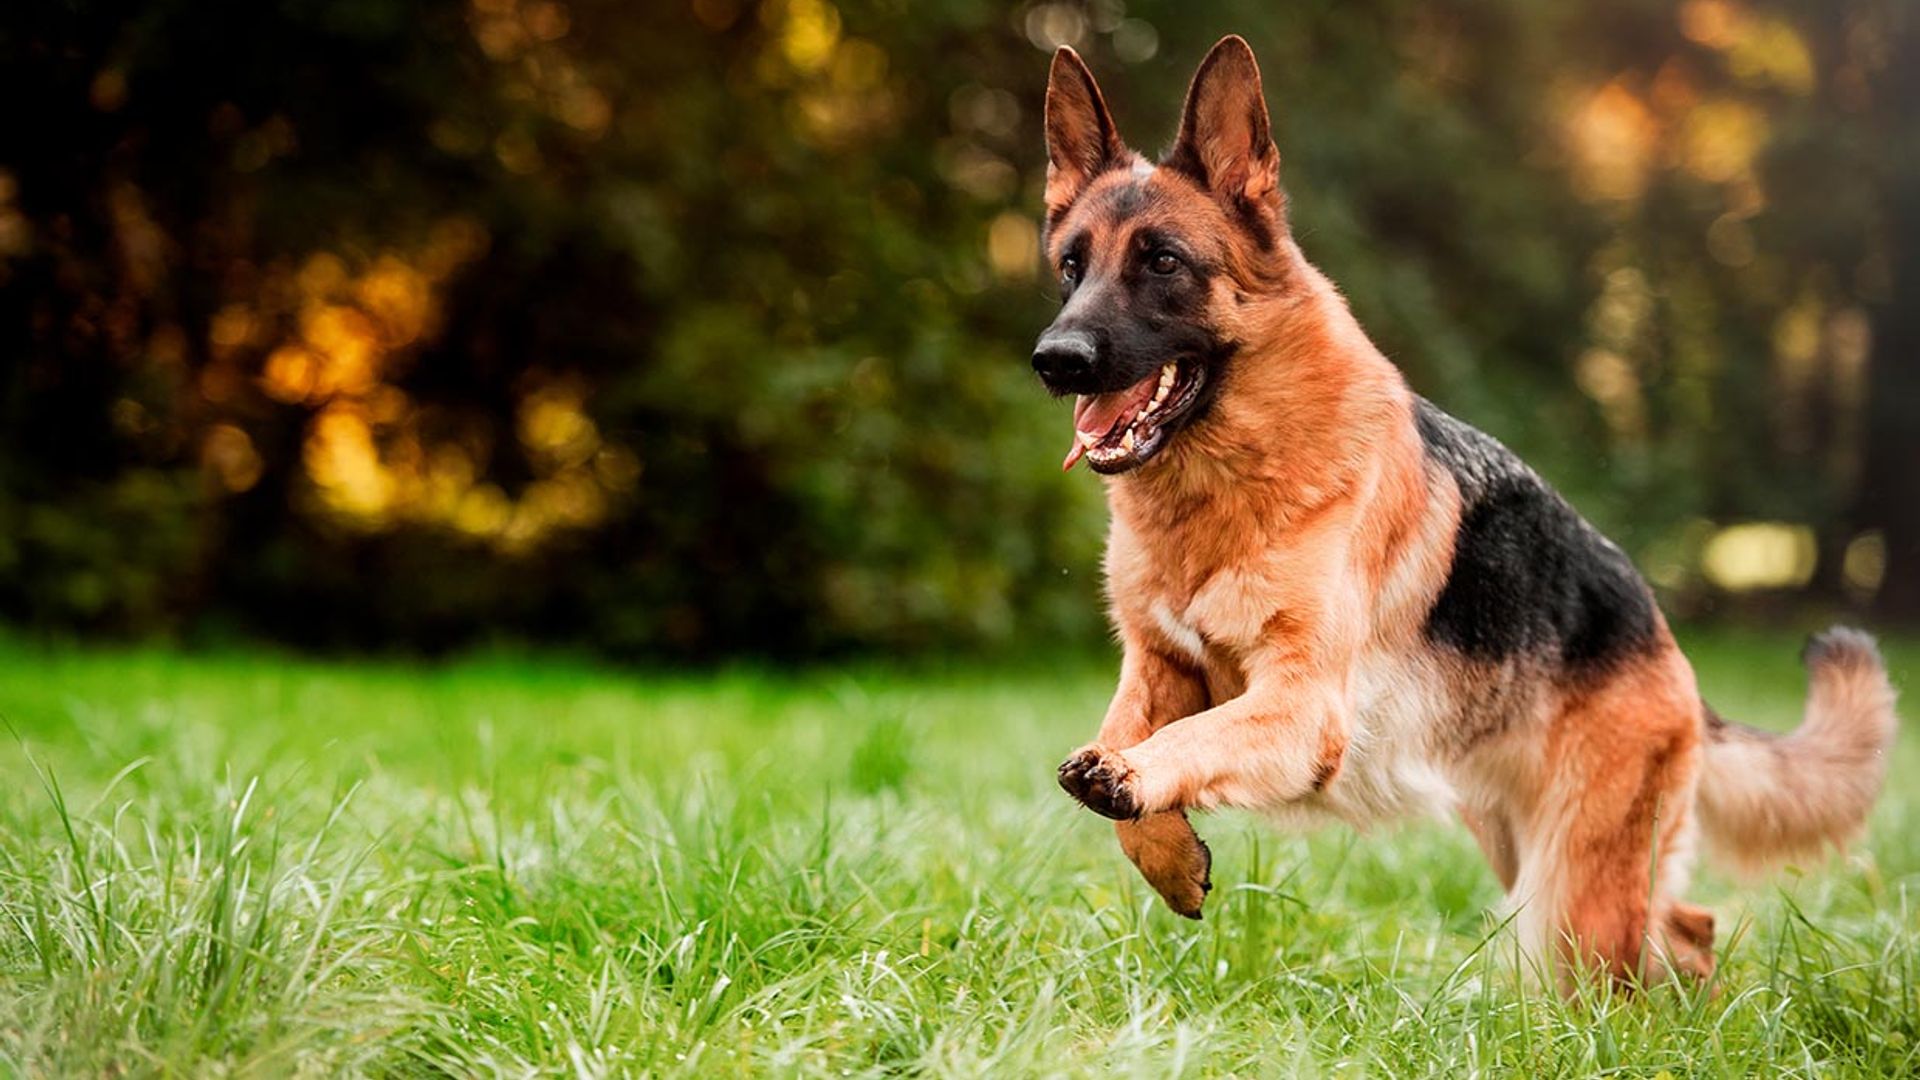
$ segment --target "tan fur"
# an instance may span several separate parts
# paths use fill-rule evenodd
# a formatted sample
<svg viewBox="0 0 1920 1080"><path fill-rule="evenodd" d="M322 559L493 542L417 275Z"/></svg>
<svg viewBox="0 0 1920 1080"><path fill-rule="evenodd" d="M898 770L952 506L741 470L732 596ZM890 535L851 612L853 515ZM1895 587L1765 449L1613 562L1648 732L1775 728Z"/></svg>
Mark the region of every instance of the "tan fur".
<svg viewBox="0 0 1920 1080"><path fill-rule="evenodd" d="M1845 652L1818 669L1808 724L1795 746L1841 762L1781 804L1786 765L1756 771L1753 748L1727 737L1708 747L1695 678L1662 622L1652 654L1584 684L1477 665L1426 640L1423 624L1451 570L1463 499L1451 474L1425 457L1408 385L1363 333L1336 290L1291 240L1252 52L1228 38L1196 75L1176 150L1204 166L1204 184L1185 171L1080 169L1111 127L1084 65L1057 59L1046 119L1054 154L1047 195L1055 240L1073 229L1091 237L1091 262L1121 259L1138 228L1174 229L1219 266L1206 318L1241 349L1222 376L1206 421L1178 433L1152 464L1106 481L1112 519L1105 564L1112 616L1125 649L1119 684L1098 736L1062 766L1062 783L1085 803L1115 817L1122 849L1175 910L1197 918L1207 887L1208 857L1185 812L1240 806L1292 821L1331 817L1360 825L1404 814L1460 812L1516 906L1522 942L1540 961L1633 983L1674 969L1703 976L1712 970L1712 915L1680 901L1699 818L1713 838L1783 852L1838 837L1862 817L1878 777L1853 766L1891 736L1891 693L1877 664ZM1107 192L1134 183L1154 195L1121 220L1099 213ZM1260 214L1276 241L1263 251L1232 215ZM1695 812L1704 755L1708 783Z"/></svg>
<svg viewBox="0 0 1920 1080"><path fill-rule="evenodd" d="M1710 856L1729 867L1751 875L1788 859L1818 857L1829 849L1844 846L1860 828L1881 787L1895 727L1895 695L1869 636L1839 629L1816 640L1807 657L1811 686L1803 725L1788 736L1776 738L1732 726L1715 729L1707 749L1700 813Z"/></svg>

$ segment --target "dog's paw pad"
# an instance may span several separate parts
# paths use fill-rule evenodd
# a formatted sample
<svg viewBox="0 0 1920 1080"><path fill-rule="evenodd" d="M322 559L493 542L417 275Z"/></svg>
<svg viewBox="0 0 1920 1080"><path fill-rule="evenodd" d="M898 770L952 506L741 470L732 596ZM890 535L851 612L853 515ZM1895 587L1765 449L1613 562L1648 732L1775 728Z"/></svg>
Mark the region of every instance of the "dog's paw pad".
<svg viewBox="0 0 1920 1080"><path fill-rule="evenodd" d="M1062 788L1089 809L1106 817L1117 820L1133 820L1140 816L1140 806L1131 789L1132 771L1115 755L1096 747L1087 747L1073 754L1058 768L1058 781Z"/></svg>

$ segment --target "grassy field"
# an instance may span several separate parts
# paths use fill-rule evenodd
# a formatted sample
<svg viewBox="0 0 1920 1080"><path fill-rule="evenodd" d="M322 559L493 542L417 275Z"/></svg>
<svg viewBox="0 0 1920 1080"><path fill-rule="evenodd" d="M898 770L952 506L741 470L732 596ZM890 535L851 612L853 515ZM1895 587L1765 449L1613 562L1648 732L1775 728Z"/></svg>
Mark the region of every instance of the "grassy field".
<svg viewBox="0 0 1920 1080"><path fill-rule="evenodd" d="M1717 987L1565 1004L1517 987L1487 936L1496 889L1464 833L1443 823L1287 838L1232 814L1199 822L1216 851L1215 892L1199 925L1169 915L1116 851L1108 828L1054 789L1052 766L1093 730L1108 688L1110 661L912 672L874 667L786 674L637 675L553 662L478 660L432 667L136 652L0 650L0 803L0 1075L390 1074L913 1075L1833 1076L1912 1075L1920 1068L1920 733L1908 726L1868 843L1847 857L1740 889L1710 874L1697 891L1720 915L1722 968ZM1691 635L1706 691L1725 714L1780 728L1794 722L1803 688L1792 639ZM1920 647L1889 650L1897 682L1920 671Z"/></svg>

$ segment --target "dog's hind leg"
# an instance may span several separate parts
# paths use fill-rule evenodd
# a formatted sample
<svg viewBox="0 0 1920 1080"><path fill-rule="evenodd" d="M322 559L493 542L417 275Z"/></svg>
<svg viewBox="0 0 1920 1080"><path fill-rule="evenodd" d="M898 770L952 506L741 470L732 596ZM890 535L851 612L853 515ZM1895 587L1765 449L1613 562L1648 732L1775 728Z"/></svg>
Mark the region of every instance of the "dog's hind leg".
<svg viewBox="0 0 1920 1080"><path fill-rule="evenodd" d="M1521 824L1522 850L1514 900L1522 905L1519 922L1523 939L1542 960L1550 948L1565 971L1596 971L1629 988L1660 980L1674 969L1701 977L1712 973L1712 915L1677 900L1686 887L1691 855L1693 802L1701 755L1698 698L1683 659L1673 651L1609 675L1599 685L1571 692L1546 738L1547 779L1537 803Z"/></svg>
<svg viewBox="0 0 1920 1080"><path fill-rule="evenodd" d="M1099 744L1119 751L1139 743L1161 727L1207 707L1206 686L1199 675L1147 646L1129 644L1123 661L1120 681L1098 737ZM1173 809L1113 823L1121 849L1174 912L1198 920L1204 901L1210 889L1211 852L1182 811Z"/></svg>
<svg viewBox="0 0 1920 1080"><path fill-rule="evenodd" d="M1504 890L1512 891L1518 872L1518 857L1513 829L1508 815L1503 810L1480 808L1461 808L1460 817L1476 840Z"/></svg>

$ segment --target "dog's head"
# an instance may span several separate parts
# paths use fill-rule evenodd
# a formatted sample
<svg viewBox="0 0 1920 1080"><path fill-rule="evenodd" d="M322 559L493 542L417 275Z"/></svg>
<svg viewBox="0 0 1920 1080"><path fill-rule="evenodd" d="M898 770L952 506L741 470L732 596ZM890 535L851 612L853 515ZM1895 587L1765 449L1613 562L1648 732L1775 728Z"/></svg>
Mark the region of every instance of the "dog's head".
<svg viewBox="0 0 1920 1080"><path fill-rule="evenodd" d="M1100 474L1124 473L1153 459L1184 430L1203 421L1236 348L1233 309L1245 303L1249 291L1271 286L1287 236L1277 157L1254 54L1244 40L1232 35L1213 47L1193 78L1174 146L1156 166L1123 145L1092 74L1077 54L1063 46L1054 57L1044 108L1048 157L1046 254L1059 279L1063 308L1036 344L1031 363L1051 393L1077 395L1067 469L1083 455Z"/></svg>

